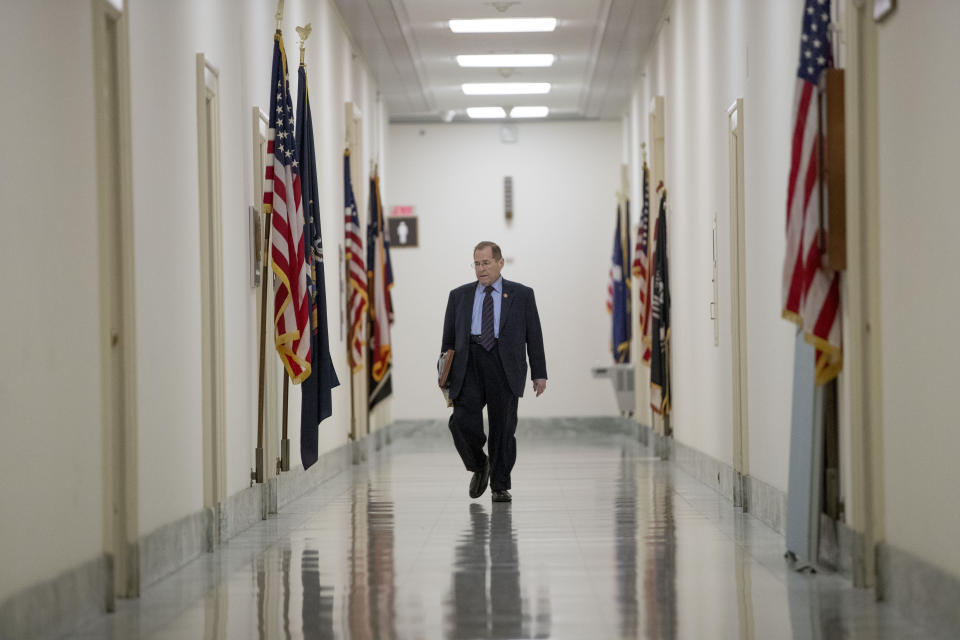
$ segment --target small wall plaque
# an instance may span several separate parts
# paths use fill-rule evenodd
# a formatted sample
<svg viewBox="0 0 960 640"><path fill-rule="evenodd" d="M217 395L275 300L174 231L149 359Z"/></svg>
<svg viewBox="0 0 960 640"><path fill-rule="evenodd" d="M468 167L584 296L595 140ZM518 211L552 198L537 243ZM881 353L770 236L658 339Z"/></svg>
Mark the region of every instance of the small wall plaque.
<svg viewBox="0 0 960 640"><path fill-rule="evenodd" d="M873 7L873 14L875 21L879 22L887 18L892 13L896 6L896 0L874 0Z"/></svg>
<svg viewBox="0 0 960 640"><path fill-rule="evenodd" d="M387 217L387 228L389 236L390 248L409 248L418 247L418 218L414 216Z"/></svg>

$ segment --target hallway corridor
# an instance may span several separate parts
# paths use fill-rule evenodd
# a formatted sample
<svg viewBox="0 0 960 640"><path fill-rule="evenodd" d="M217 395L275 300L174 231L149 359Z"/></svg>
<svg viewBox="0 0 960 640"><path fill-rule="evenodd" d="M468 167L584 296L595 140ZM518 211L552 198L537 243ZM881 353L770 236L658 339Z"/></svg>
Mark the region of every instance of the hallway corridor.
<svg viewBox="0 0 960 640"><path fill-rule="evenodd" d="M873 591L852 589L849 581L834 575L799 575L788 570L782 557L784 538L750 516L736 513L729 502L670 462L660 461L630 433L580 433L556 420L556 431L548 431L549 421L521 422L512 504L491 503L489 491L476 501L467 499L468 480L441 421L411 426L370 459L283 508L280 514L256 525L144 591L140 599L120 602L118 612L95 621L68 637L80 639L319 638L387 639L392 638L929 638L933 635L908 623L887 606L873 602Z"/></svg>

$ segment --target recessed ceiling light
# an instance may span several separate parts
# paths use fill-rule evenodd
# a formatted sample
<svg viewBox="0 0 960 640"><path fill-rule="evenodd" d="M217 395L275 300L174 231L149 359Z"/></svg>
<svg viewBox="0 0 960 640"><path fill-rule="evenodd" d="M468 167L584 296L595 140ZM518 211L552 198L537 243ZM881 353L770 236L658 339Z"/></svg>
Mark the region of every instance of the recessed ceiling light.
<svg viewBox="0 0 960 640"><path fill-rule="evenodd" d="M556 18L505 18L503 19L483 19L449 20L449 27L453 33L495 33L518 32L551 32L555 30L557 22Z"/></svg>
<svg viewBox="0 0 960 640"><path fill-rule="evenodd" d="M506 118L506 111L501 107L470 107L466 109L468 117L472 119Z"/></svg>
<svg viewBox="0 0 960 640"><path fill-rule="evenodd" d="M462 67L548 67L553 65L555 58L554 54L494 54L490 55L456 55L456 61Z"/></svg>
<svg viewBox="0 0 960 640"><path fill-rule="evenodd" d="M510 112L510 118L539 118L546 117L549 113L549 108L546 106L518 106L512 108Z"/></svg>
<svg viewBox="0 0 960 640"><path fill-rule="evenodd" d="M507 83L466 83L462 84L462 90L465 95L503 95L526 94L545 94L550 92L551 84L543 82L537 83L505 82Z"/></svg>

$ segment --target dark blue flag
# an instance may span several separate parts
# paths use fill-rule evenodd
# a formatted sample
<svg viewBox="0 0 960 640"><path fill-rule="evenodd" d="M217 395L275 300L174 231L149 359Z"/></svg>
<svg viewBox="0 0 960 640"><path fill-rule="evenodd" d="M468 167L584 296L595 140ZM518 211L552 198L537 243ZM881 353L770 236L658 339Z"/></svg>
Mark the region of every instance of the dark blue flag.
<svg viewBox="0 0 960 640"><path fill-rule="evenodd" d="M301 64L298 75L299 82L296 127L297 155L300 162L301 190L303 197L304 225L304 237L309 265L307 280L310 306L311 348L312 363L310 375L302 384L301 439L301 457L305 470L317 461L318 453L318 428L321 421L332 414L332 389L340 384L332 362L329 347L322 240L318 199L314 140L305 66Z"/></svg>
<svg viewBox="0 0 960 640"><path fill-rule="evenodd" d="M624 222L620 207L618 205L616 228L613 246L611 273L612 299L611 311L612 317L612 333L611 350L615 363L628 363L630 359L630 292L628 267L629 263L629 252L627 226Z"/></svg>

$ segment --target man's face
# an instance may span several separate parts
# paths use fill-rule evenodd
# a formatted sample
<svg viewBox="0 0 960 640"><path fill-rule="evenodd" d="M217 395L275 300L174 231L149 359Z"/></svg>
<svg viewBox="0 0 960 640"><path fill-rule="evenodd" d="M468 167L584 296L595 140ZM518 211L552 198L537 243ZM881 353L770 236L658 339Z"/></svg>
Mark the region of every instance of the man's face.
<svg viewBox="0 0 960 640"><path fill-rule="evenodd" d="M479 282L484 286L490 285L497 281L504 264L504 259L496 260L493 259L492 250L490 247L485 247L474 252L474 266L476 275Z"/></svg>

